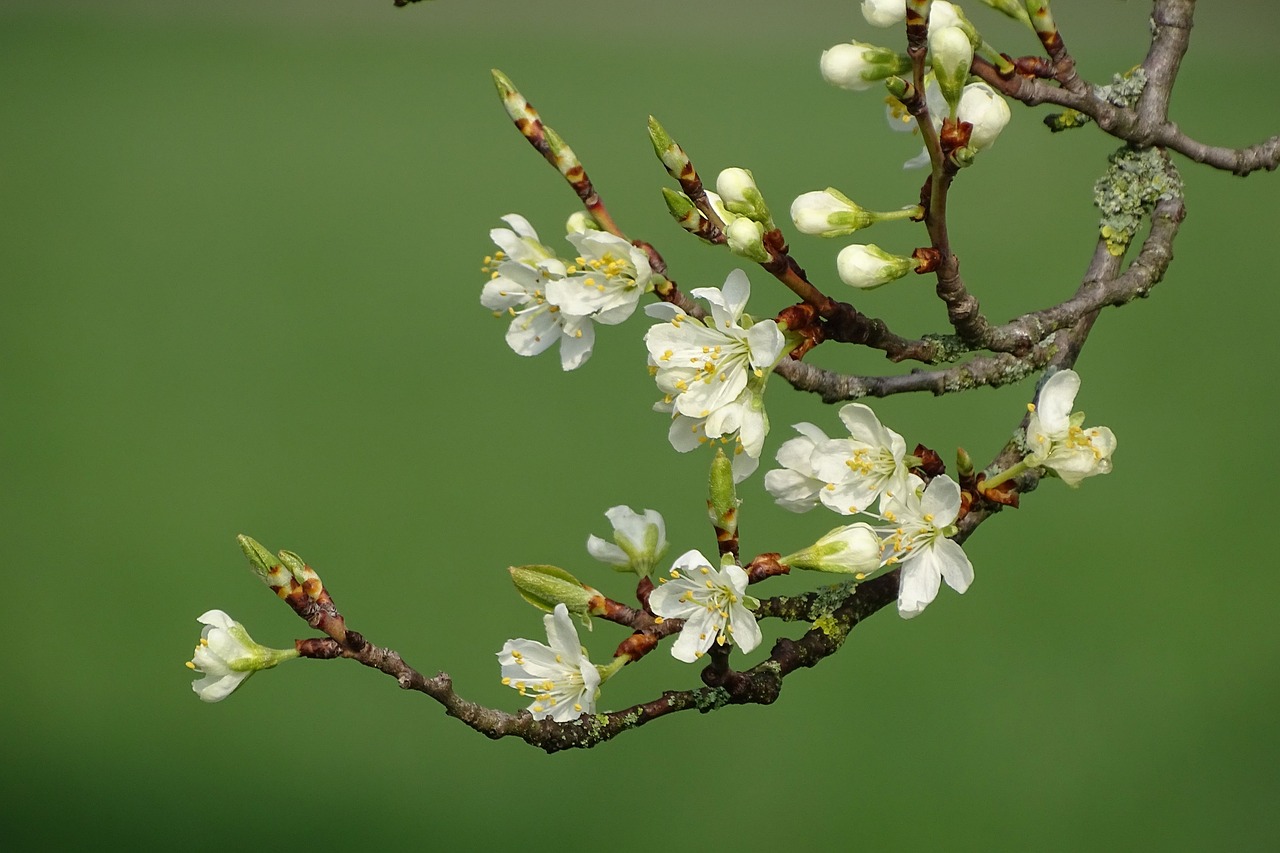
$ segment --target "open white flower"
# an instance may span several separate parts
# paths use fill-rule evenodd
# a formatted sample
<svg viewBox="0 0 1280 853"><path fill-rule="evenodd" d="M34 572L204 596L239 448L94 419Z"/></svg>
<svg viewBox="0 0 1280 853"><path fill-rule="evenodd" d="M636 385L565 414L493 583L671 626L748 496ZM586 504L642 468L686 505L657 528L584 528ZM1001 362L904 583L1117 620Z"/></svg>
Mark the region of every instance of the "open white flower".
<svg viewBox="0 0 1280 853"><path fill-rule="evenodd" d="M655 379L660 389L673 398L676 411L690 417L705 418L737 399L747 384L749 374L761 379L781 355L784 339L775 321L767 320L744 327L744 312L750 293L749 281L742 270L733 270L722 288L697 288L691 294L710 303L712 316L702 323L667 302L646 307L650 316L667 317L668 321L654 326L646 333L645 342L656 370Z"/></svg>
<svg viewBox="0 0 1280 853"><path fill-rule="evenodd" d="M745 454L758 460L768 428L762 397L765 380L782 354L785 338L773 319L752 324L744 312L751 288L745 273L735 269L727 278L723 289L698 288L691 294L709 302L712 316L701 322L669 303L646 306L649 316L667 320L646 332L645 340L656 382L666 398L655 407L689 420L672 424L671 440L674 447L683 452L705 441L737 433Z"/></svg>
<svg viewBox="0 0 1280 853"><path fill-rule="evenodd" d="M745 653L758 646L762 637L757 621L746 605L756 601L745 594L749 576L740 566L730 564L717 571L698 550L690 550L676 560L670 573L650 595L649 604L654 614L663 618L684 619L685 623L672 649L673 657L686 662L695 662L714 644L724 645L729 640Z"/></svg>
<svg viewBox="0 0 1280 853"><path fill-rule="evenodd" d="M884 543L883 561L885 565L901 564L898 609L902 618L912 618L924 610L935 598L943 580L957 592L964 593L974 579L972 565L960 545L948 537L960 509L961 492L959 486L946 475L936 477L921 491L922 480L912 474L907 488L887 496L882 506L881 515L892 526Z"/></svg>
<svg viewBox="0 0 1280 853"><path fill-rule="evenodd" d="M1080 386L1080 379L1076 371L1067 369L1057 372L1047 380L1041 390L1036 404L1029 406L1031 412L1025 435L1028 454L1025 461L1028 465L1049 468L1070 486L1077 486L1085 478L1110 472L1112 468L1111 458L1117 443L1114 434L1106 427L1083 428L1084 413L1073 413L1072 408Z"/></svg>
<svg viewBox="0 0 1280 853"><path fill-rule="evenodd" d="M963 89L957 108L957 120L972 124L969 147L976 151L982 151L990 147L1008 124L1012 115L1007 103L1001 95L984 82L969 83ZM949 108L935 79L931 76L926 81L926 97L932 122L936 128L941 128L943 117L949 114ZM898 110L894 102L889 104L889 123L892 128L914 130L915 121L900 121L906 114ZM929 165L927 150L903 164L905 169L911 169Z"/></svg>
<svg viewBox="0 0 1280 853"><path fill-rule="evenodd" d="M486 264L500 263L507 260L536 268L548 261L558 261L555 253L541 242L536 232L528 220L518 214L509 214L500 218L511 228L495 228L490 230L490 237L500 250L495 257L486 258Z"/></svg>
<svg viewBox="0 0 1280 853"><path fill-rule="evenodd" d="M551 258L536 268L513 261L502 262L482 291L481 302L498 316L509 314L512 319L504 338L513 351L522 356L536 356L560 341L561 368L567 371L579 367L590 357L594 342L594 327L589 317L570 315L547 299L548 286L554 281L557 267L563 273L563 263Z"/></svg>
<svg viewBox="0 0 1280 853"><path fill-rule="evenodd" d="M555 722L567 722L585 714L594 713L596 697L601 680L600 671L587 659L565 604L556 604L554 611L543 618L550 646L526 639L508 640L498 655L502 670L502 683L519 691L522 696L534 696L529 710L537 721L550 716Z"/></svg>
<svg viewBox="0 0 1280 853"><path fill-rule="evenodd" d="M256 671L271 668L286 660L296 658L299 654L295 649L279 650L261 646L250 637L244 627L220 610L209 610L197 619L204 627L193 657L186 665L205 676L192 684L192 689L203 702L217 702L227 697Z"/></svg>
<svg viewBox="0 0 1280 853"><path fill-rule="evenodd" d="M502 217L512 228L493 228L489 234L501 251L485 260L485 268L492 276L482 290L481 303L497 316L508 314L512 319L504 338L513 351L524 356L538 355L559 341L562 370L571 370L580 366L590 357L594 343L594 327L588 315L563 310L549 295L550 288L567 276L567 267L539 239L537 234L527 220L515 213Z"/></svg>
<svg viewBox="0 0 1280 853"><path fill-rule="evenodd" d="M579 252L573 266L567 267L566 277L552 280L547 285L548 300L569 315L590 317L594 322L610 325L621 323L633 314L641 296L652 289L654 282L662 277L653 274L647 253L620 237L599 230L588 230L569 234L567 238Z"/></svg>
<svg viewBox="0 0 1280 853"><path fill-rule="evenodd" d="M587 547L592 556L620 571L633 571L641 577L647 577L668 549L665 533L665 522L661 514L654 510L646 509L642 515L625 506L614 506L605 513L613 528L613 543L593 535L589 536Z"/></svg>
<svg viewBox="0 0 1280 853"><path fill-rule="evenodd" d="M677 452L686 453L699 447L719 441L722 445L733 442L731 457L734 482L742 482L758 468L759 458L769 427L768 417L763 405L763 383L750 382L734 401L718 409L709 417L695 418L676 413L671 396L654 404L654 410L666 413L672 417L668 435L670 444Z"/></svg>
<svg viewBox="0 0 1280 853"><path fill-rule="evenodd" d="M793 512L805 512L818 504L820 491L827 485L815 472L812 463L812 455L818 445L829 441L828 436L814 424L800 423L792 426L801 435L783 443L776 454L776 461L784 467L767 472L764 479L765 487L779 505Z"/></svg>
<svg viewBox="0 0 1280 853"><path fill-rule="evenodd" d="M882 494L906 491L909 474L904 439L894 431L883 426L871 409L861 403L850 403L841 408L839 415L850 434L847 438L830 439L815 446L810 462L815 476L826 484L819 492L819 499L828 508L845 515L868 511Z"/></svg>

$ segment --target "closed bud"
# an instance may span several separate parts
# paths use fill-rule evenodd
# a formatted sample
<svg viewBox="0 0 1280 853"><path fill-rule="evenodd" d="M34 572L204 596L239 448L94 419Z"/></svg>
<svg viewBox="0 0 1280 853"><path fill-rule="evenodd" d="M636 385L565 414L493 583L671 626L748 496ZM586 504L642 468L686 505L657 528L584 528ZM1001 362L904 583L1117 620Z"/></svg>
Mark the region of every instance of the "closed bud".
<svg viewBox="0 0 1280 853"><path fill-rule="evenodd" d="M283 590L287 592L292 585L290 572L277 557L251 537L241 534L236 538L243 552L249 560L252 569L262 581L274 590Z"/></svg>
<svg viewBox="0 0 1280 853"><path fill-rule="evenodd" d="M823 52L820 61L820 68L823 79L834 86L852 91L862 91L868 89L877 81L908 72L911 68L910 58L883 47L854 41L837 45Z"/></svg>
<svg viewBox="0 0 1280 853"><path fill-rule="evenodd" d="M588 231L597 231L602 230L593 216L586 211L575 211L566 219L566 234L573 234L584 233Z"/></svg>
<svg viewBox="0 0 1280 853"><path fill-rule="evenodd" d="M669 211L678 224L685 230L695 234L702 228L705 218L684 193L665 187L662 190L663 196Z"/></svg>
<svg viewBox="0 0 1280 853"><path fill-rule="evenodd" d="M598 600L603 604L603 596L596 590L583 584L565 570L549 565L530 565L508 568L516 589L524 600L543 611L553 612L557 604L562 604L587 627L591 627L592 600Z"/></svg>
<svg viewBox="0 0 1280 853"><path fill-rule="evenodd" d="M973 56L973 48L969 38L960 27L944 27L930 32L929 43L932 56L932 66L941 92L954 116L970 72Z"/></svg>
<svg viewBox="0 0 1280 853"><path fill-rule="evenodd" d="M865 290L876 288L907 275L916 267L916 262L913 258L894 255L886 252L873 244L855 244L843 248L837 257L837 272L842 281L850 286Z"/></svg>
<svg viewBox="0 0 1280 853"><path fill-rule="evenodd" d="M763 243L764 225L742 215L726 225L724 229L728 246L734 253L747 258L758 263L765 263L771 258Z"/></svg>
<svg viewBox="0 0 1280 853"><path fill-rule="evenodd" d="M734 214L769 225L771 224L770 213L750 171L735 166L721 171L716 181L716 190L726 208Z"/></svg>
<svg viewBox="0 0 1280 853"><path fill-rule="evenodd" d="M650 115L648 122L648 130L655 152L663 164L669 175L677 180L681 178L683 172L691 166L690 160L684 151L670 136L656 119Z"/></svg>
<svg viewBox="0 0 1280 853"><path fill-rule="evenodd" d="M814 545L779 559L781 564L796 568L833 573L852 574L859 580L881 567L881 542L871 525L864 523L857 523L832 530L818 540Z"/></svg>
<svg viewBox="0 0 1280 853"><path fill-rule="evenodd" d="M807 192L797 197L790 207L790 216L797 229L803 233L827 237L845 236L870 225L876 221L876 217L833 188L824 190Z"/></svg>
<svg viewBox="0 0 1280 853"><path fill-rule="evenodd" d="M737 534L737 512L741 502L737 496L731 461L722 449L718 448L710 470L708 508L710 519L715 529L730 534Z"/></svg>
<svg viewBox="0 0 1280 853"><path fill-rule="evenodd" d="M905 14L905 0L863 0L861 7L862 14L869 24L873 26L884 28L896 25L904 20Z"/></svg>

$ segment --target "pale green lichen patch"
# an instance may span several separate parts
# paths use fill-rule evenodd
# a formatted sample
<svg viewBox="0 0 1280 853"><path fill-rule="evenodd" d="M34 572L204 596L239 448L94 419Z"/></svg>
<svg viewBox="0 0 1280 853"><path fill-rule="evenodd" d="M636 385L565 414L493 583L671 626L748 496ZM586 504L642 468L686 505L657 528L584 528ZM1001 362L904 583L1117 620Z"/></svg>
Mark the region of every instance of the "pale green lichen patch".
<svg viewBox="0 0 1280 853"><path fill-rule="evenodd" d="M1094 203L1101 210L1100 233L1112 255L1119 256L1127 249L1142 222L1158 201L1179 197L1182 193L1181 179L1167 159L1158 149L1137 150L1126 146L1110 156L1108 171L1096 183L1094 189Z"/></svg>
<svg viewBox="0 0 1280 853"><path fill-rule="evenodd" d="M1141 66L1136 66L1128 72L1114 74L1110 85L1095 87L1094 94L1100 98L1118 107L1130 109L1135 106L1145 87L1147 80L1145 69Z"/></svg>
<svg viewBox="0 0 1280 853"><path fill-rule="evenodd" d="M837 620L830 614L827 614L814 621L813 625L825 635L830 638L839 640L848 634L848 627Z"/></svg>
<svg viewBox="0 0 1280 853"><path fill-rule="evenodd" d="M726 689L718 687L707 691L699 692L695 699L694 707L701 713L708 713L728 704L731 697Z"/></svg>

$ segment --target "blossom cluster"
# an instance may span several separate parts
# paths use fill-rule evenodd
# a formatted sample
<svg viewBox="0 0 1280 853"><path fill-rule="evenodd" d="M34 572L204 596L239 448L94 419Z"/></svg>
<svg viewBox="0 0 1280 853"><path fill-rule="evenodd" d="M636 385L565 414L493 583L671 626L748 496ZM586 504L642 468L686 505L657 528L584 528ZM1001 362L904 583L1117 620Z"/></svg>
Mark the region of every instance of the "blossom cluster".
<svg viewBox="0 0 1280 853"><path fill-rule="evenodd" d="M734 479L742 480L756 469L768 429L768 421L763 402L764 387L768 376L785 351L785 336L774 319L755 322L744 312L750 293L749 279L742 270L733 270L722 288L697 288L690 293L708 303L711 314L702 321L669 302L646 306L647 315L664 321L650 328L645 337L651 371L664 397L654 408L672 415L668 440L678 452L686 452L713 440L734 441Z"/></svg>
<svg viewBox="0 0 1280 853"><path fill-rule="evenodd" d="M529 221L516 213L502 218L511 228L493 228L489 234L499 251L486 259L485 269L492 276L482 291L481 303L498 316L511 316L505 339L514 352L526 356L538 355L559 341L561 366L566 371L579 367L590 357L594 344L594 324L615 325L631 317L642 295L663 278L652 270L647 253L622 238L593 228L581 217L570 218L567 239L578 252L573 260L562 259L542 243Z"/></svg>
<svg viewBox="0 0 1280 853"><path fill-rule="evenodd" d="M801 568L853 574L858 580L881 568L895 565L901 568L898 610L905 619L919 614L935 598L942 581L963 594L973 580L973 567L960 546L952 540L961 508L961 487L944 473L926 481L911 470L922 461L906 454L906 443L899 434L884 426L868 406L851 402L838 413L850 435L832 439L812 423L796 424L797 437L784 442L776 456L781 467L765 474L765 486L780 506L799 513L821 505L843 516L864 514L874 523L858 522L834 529L814 545L782 559L783 563ZM1084 414L1071 411L1081 382L1074 370L1060 370L1046 380L1020 437L1027 454L1018 464L983 481L988 489L1034 467L1076 486L1085 478L1109 472L1117 440L1107 427L1083 427Z"/></svg>
<svg viewBox="0 0 1280 853"><path fill-rule="evenodd" d="M570 617L575 602L580 615L586 616L592 605L580 590L587 589L562 570L553 570L559 585L547 582L547 567L525 567L541 571L511 571L518 589L527 600L551 612L544 619L548 643L522 639L508 640L498 654L504 684L533 699L528 708L534 718L564 722L594 712L600 685L629 661L625 656L616 657L610 666L592 665ZM697 550L688 550L675 560L670 571L657 577L658 587L649 595L648 608L658 622L668 618L684 620L671 652L675 659L696 662L713 646L731 643L745 653L757 648L763 637L751 609L759 603L745 592L749 580L745 570L728 559L718 570ZM626 506L615 506L605 513L613 528L612 542L593 535L587 540L588 553L617 570L635 572L642 580L650 577L668 547L664 518L651 508L638 513ZM552 603L549 595L559 595L563 600Z"/></svg>
<svg viewBox="0 0 1280 853"><path fill-rule="evenodd" d="M766 473L764 486L781 506L800 513L820 504L841 515L866 514L878 523L859 522L834 529L812 546L780 560L795 567L852 574L859 580L885 566L901 565L898 611L905 619L919 614L935 598L943 578L956 592L964 593L973 579L972 565L960 546L950 539L962 504L959 485L945 474L934 477L927 483L910 469L921 461L908 455L903 437L883 425L869 407L855 402L840 409L840 416L850 435L831 439L819 427L805 422L794 427L800 435L782 444L776 458L783 467Z"/></svg>

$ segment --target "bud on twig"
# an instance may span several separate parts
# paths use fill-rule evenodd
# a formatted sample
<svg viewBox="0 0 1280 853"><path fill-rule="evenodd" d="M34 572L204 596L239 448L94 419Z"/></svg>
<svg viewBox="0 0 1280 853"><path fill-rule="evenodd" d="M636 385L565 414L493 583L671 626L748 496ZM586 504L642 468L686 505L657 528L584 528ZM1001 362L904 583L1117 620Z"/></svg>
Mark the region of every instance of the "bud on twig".
<svg viewBox="0 0 1280 853"><path fill-rule="evenodd" d="M929 42L932 55L932 65L940 90L950 109L950 115L954 117L971 68L973 56L973 48L968 36L958 27L946 27L930 31Z"/></svg>
<svg viewBox="0 0 1280 853"><path fill-rule="evenodd" d="M841 250L837 257L837 272L842 281L850 286L865 290L873 289L905 276L917 266L913 258L894 255L884 251L874 244L853 244Z"/></svg>
<svg viewBox="0 0 1280 853"><path fill-rule="evenodd" d="M722 449L717 449L710 471L708 509L710 519L716 532L720 555L730 554L736 559L738 552L738 509L741 503L737 496L732 467L732 462Z"/></svg>
<svg viewBox="0 0 1280 853"><path fill-rule="evenodd" d="M509 568L509 573L518 592L525 601L546 612L553 612L557 604L564 604L569 612L577 617L586 628L591 629L590 615L602 612L604 598L598 591L582 583L567 571L551 565L529 565ZM592 606L596 601L600 607Z"/></svg>
<svg viewBox="0 0 1280 853"><path fill-rule="evenodd" d="M779 563L795 568L833 573L852 574L860 581L881 566L881 542L871 525L864 523L856 523L831 530L811 546L788 556L779 558Z"/></svg>

